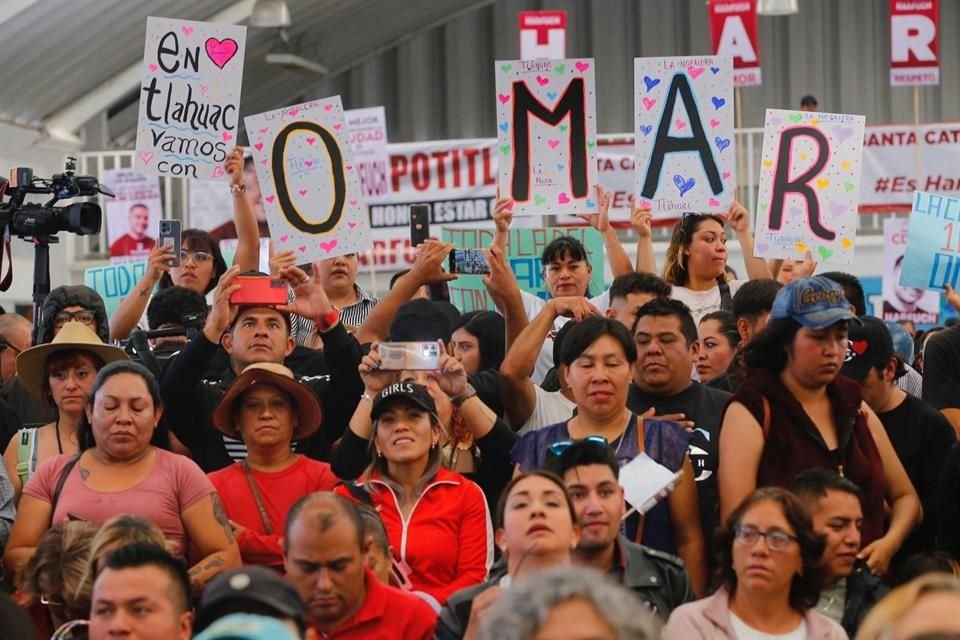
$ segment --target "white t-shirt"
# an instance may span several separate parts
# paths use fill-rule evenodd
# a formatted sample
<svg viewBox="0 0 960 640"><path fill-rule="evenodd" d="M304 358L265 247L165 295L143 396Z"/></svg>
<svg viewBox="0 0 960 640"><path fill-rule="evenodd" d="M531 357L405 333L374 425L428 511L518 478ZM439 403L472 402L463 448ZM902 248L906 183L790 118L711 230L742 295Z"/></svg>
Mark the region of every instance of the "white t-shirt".
<svg viewBox="0 0 960 640"><path fill-rule="evenodd" d="M541 385L548 371L554 366L553 357L553 335L548 335L539 354L532 377L534 384ZM525 291L521 291L521 296L528 321L532 321L535 316L546 307L546 301ZM598 308L601 312L605 312L609 306L609 294L608 290L597 296L589 298L589 302ZM564 326L570 319L565 317L557 317L554 323L554 333Z"/></svg>
<svg viewBox="0 0 960 640"><path fill-rule="evenodd" d="M735 632L735 640L805 640L807 635L806 630L807 625L805 619L802 619L800 625L792 631L784 634L772 634L760 631L751 627L744 622L731 611L729 613L732 626Z"/></svg>
<svg viewBox="0 0 960 640"><path fill-rule="evenodd" d="M683 286L673 285L671 297L684 303L690 308L695 324L699 325L700 320L703 316L715 311L721 310L721 298L719 286L703 291L694 291ZM731 298L737 291L747 280L734 280L729 283Z"/></svg>
<svg viewBox="0 0 960 640"><path fill-rule="evenodd" d="M575 403L566 398L560 391L547 391L535 384L536 405L533 412L518 432L520 436L533 431L570 419L576 407Z"/></svg>

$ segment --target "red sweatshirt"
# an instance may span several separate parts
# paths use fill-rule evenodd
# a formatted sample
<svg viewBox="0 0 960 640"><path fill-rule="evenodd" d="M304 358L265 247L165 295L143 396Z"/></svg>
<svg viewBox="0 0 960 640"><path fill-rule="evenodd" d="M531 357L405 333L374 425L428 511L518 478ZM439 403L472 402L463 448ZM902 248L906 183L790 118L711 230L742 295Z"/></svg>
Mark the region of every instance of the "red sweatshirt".
<svg viewBox="0 0 960 640"><path fill-rule="evenodd" d="M484 495L476 484L453 471L441 469L416 501L407 520L402 517L395 493L375 475L370 482L373 486L371 498L384 523L395 556L409 567L411 590L425 592L442 605L452 593L485 580L493 558L493 540L491 520ZM355 497L344 487L338 487L336 492L356 502Z"/></svg>
<svg viewBox="0 0 960 640"><path fill-rule="evenodd" d="M286 469L278 472L268 472L250 469L265 507L273 534L266 534L256 502L240 462L208 475L222 500L229 519L247 528L238 535L238 544L244 563L277 566L282 565L281 540L288 511L299 498L312 492L332 491L339 482L327 463L314 460L301 455L296 462Z"/></svg>

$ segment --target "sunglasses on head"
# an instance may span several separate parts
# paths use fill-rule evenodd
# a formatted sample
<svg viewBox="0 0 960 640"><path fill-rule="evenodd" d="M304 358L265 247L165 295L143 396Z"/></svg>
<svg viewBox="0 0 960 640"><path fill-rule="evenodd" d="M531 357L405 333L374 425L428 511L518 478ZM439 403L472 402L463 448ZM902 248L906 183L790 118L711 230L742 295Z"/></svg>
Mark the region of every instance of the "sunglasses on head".
<svg viewBox="0 0 960 640"><path fill-rule="evenodd" d="M551 454L557 457L561 456L574 444L580 442L584 442L603 447L608 446L608 441L603 436L592 435L580 440L574 440L570 439L556 442L549 445L548 450Z"/></svg>

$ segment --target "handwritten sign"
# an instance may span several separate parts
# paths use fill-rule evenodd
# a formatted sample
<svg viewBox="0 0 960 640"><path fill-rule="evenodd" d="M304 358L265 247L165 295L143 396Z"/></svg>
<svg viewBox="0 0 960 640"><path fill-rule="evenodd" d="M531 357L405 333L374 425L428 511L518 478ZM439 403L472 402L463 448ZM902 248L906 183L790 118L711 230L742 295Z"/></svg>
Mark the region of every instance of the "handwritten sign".
<svg viewBox="0 0 960 640"><path fill-rule="evenodd" d="M146 271L147 262L137 262L133 263L125 263L89 268L84 271L84 284L93 289L100 295L105 304L107 316L111 317L120 303L130 292Z"/></svg>
<svg viewBox="0 0 960 640"><path fill-rule="evenodd" d="M900 286L943 291L947 283L957 289L960 278L960 198L941 195L916 190L913 200L906 250L899 282Z"/></svg>
<svg viewBox="0 0 960 640"><path fill-rule="evenodd" d="M350 144L357 166L364 198L367 204L386 201L390 197L388 140L385 108L381 106L346 111L345 116L349 133Z"/></svg>
<svg viewBox="0 0 960 640"><path fill-rule="evenodd" d="M141 88L135 159L136 171L158 175L208 180L230 180L222 166L228 152L236 144L246 31L244 26L219 24L149 17L147 21L143 77Z"/></svg>
<svg viewBox="0 0 960 640"><path fill-rule="evenodd" d="M549 296L544 278L541 257L544 248L558 236L572 236L583 243L587 251L589 264L593 267L589 288L590 295L596 295L604 290L604 248L602 236L594 229L589 227L540 228L511 228L507 240L506 258L522 290L545 299ZM496 310L484 286L482 276L472 275L459 275L457 279L448 283L451 302L463 313L475 310ZM486 249L492 244L495 230L491 228L477 229L451 228L445 227L441 230L443 242L452 243L458 248L471 248Z"/></svg>
<svg viewBox="0 0 960 640"><path fill-rule="evenodd" d="M369 250L372 245L370 225L350 145L340 96L335 96L244 118L244 122L252 149L271 235L278 250L295 249L298 264Z"/></svg>
<svg viewBox="0 0 960 640"><path fill-rule="evenodd" d="M899 284L904 262L906 245L909 237L909 220L905 218L888 218L883 223L884 247L883 258L884 268L882 280L882 319L886 321L910 321L917 325L932 325L938 322L941 296L936 292L913 287L905 287Z"/></svg>
<svg viewBox="0 0 960 640"><path fill-rule="evenodd" d="M767 109L766 113L755 228L755 256L760 257L801 259L809 249L817 262L850 265L854 256L860 188L865 116Z"/></svg>
<svg viewBox="0 0 960 640"><path fill-rule="evenodd" d="M495 69L497 101L499 179L500 193L514 200L514 215L591 213L596 211L594 188L597 170L594 60L590 59L566 59L562 60L497 61Z"/></svg>
<svg viewBox="0 0 960 640"><path fill-rule="evenodd" d="M635 60L635 190L640 200L648 202L656 218L674 218L684 211L725 211L733 201L736 184L735 169L733 84L731 58L718 56L639 58Z"/></svg>
<svg viewBox="0 0 960 640"><path fill-rule="evenodd" d="M104 170L101 181L114 193L115 198L103 198L106 212L110 262L131 262L142 261L155 246L159 223L163 213L159 180L156 176L143 174L128 169Z"/></svg>

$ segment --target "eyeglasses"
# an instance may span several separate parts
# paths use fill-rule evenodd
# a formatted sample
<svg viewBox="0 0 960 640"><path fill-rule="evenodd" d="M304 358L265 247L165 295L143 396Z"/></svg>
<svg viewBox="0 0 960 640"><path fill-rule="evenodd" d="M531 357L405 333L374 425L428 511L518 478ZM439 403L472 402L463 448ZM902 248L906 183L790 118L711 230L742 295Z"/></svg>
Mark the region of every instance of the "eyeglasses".
<svg viewBox="0 0 960 640"><path fill-rule="evenodd" d="M555 442L549 445L548 450L551 454L559 458L569 447L578 442L585 442L599 446L605 447L609 444L605 437L595 435L591 435L581 440L566 440Z"/></svg>
<svg viewBox="0 0 960 640"><path fill-rule="evenodd" d="M734 531L734 539L739 543L751 547L756 544L760 537L764 538L767 548L771 551L784 551L791 543L798 540L796 537L779 530L772 530L764 532L753 526L737 527Z"/></svg>
<svg viewBox="0 0 960 640"><path fill-rule="evenodd" d="M60 330L67 322L76 321L91 327L95 327L95 314L87 310L80 310L75 312L63 311L59 312L55 317L54 322L54 330Z"/></svg>
<svg viewBox="0 0 960 640"><path fill-rule="evenodd" d="M198 251L192 252L184 250L181 250L180 257L181 264L192 259L195 263L200 264L205 263L213 259L213 257L210 253L203 251Z"/></svg>
<svg viewBox="0 0 960 640"><path fill-rule="evenodd" d="M17 354L21 353L23 350L10 343L4 338L0 338L0 352L8 348L12 350Z"/></svg>

